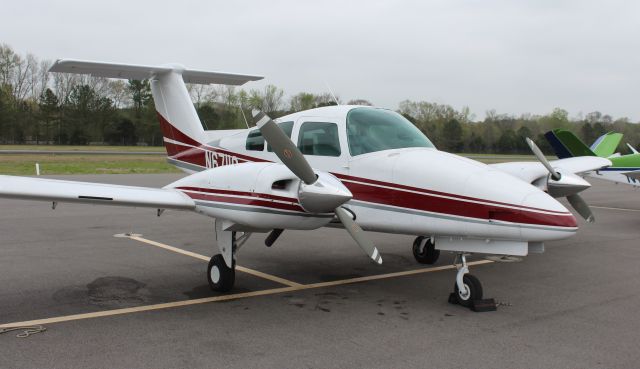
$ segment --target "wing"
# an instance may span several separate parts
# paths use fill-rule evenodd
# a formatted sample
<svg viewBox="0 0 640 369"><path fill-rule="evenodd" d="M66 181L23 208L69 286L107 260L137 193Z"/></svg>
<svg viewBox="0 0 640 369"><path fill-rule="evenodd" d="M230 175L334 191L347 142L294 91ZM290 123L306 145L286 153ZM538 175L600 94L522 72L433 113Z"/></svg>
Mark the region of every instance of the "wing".
<svg viewBox="0 0 640 369"><path fill-rule="evenodd" d="M195 208L195 202L186 195L176 190L94 183L26 177L0 175L0 197L59 202L70 202L106 205L116 205L136 207L145 207L163 209L191 210Z"/></svg>
<svg viewBox="0 0 640 369"><path fill-rule="evenodd" d="M640 170L634 170L636 171L625 172L621 174L623 174L629 178L636 180L640 180Z"/></svg>
<svg viewBox="0 0 640 369"><path fill-rule="evenodd" d="M592 156L584 156L582 157L573 157L551 161L549 162L553 168L560 169L564 172L569 172L575 174L580 174L600 169L612 165L609 159ZM541 163L537 162L509 162L503 163L489 164L494 168L519 178L529 183L531 183L540 178L548 175L549 173Z"/></svg>

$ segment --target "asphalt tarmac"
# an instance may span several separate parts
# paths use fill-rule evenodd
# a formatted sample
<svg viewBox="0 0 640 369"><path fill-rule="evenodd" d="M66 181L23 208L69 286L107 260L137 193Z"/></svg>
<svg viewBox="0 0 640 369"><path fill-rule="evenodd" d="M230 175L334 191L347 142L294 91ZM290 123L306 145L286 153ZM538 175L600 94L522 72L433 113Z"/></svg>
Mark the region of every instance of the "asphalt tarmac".
<svg viewBox="0 0 640 369"><path fill-rule="evenodd" d="M271 249L264 246L265 235L255 235L240 249L238 265L266 274L266 278L243 272L236 273L236 289L227 298L208 290L205 259L216 251L212 220L195 214L167 210L159 219L154 210L62 204L54 211L48 203L0 199L0 325L40 320L46 331L18 339L19 330L0 334L0 368L521 368L640 368L640 208L640 193L630 187L593 180L594 187L583 193L598 219L594 225L580 221L581 229L574 238L546 244L546 252L514 263L484 263L470 268L481 281L486 295L502 303L496 312L477 313L446 302L454 283L455 271L447 268L453 257L444 254L428 273L414 261L411 251L412 237L370 233L382 253L384 264L378 267L366 257L343 230L286 231ZM161 187L180 175L103 175L63 177L69 179ZM124 233L142 234L138 240L113 236ZM290 285L273 281L270 276L284 278Z"/></svg>

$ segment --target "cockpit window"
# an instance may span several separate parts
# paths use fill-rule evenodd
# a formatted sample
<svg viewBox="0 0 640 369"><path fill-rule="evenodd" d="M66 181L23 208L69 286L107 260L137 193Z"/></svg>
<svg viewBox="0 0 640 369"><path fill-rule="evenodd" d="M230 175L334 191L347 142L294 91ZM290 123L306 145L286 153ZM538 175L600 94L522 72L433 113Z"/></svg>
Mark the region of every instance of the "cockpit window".
<svg viewBox="0 0 640 369"><path fill-rule="evenodd" d="M331 156L340 156L341 152L338 134L338 129L337 124L325 122L304 122L300 129L298 139L298 147L303 154L308 155Z"/></svg>
<svg viewBox="0 0 640 369"><path fill-rule="evenodd" d="M246 150L257 151L263 151L265 142L264 138L261 133L258 129L254 129L248 133L246 143L246 147L245 145Z"/></svg>
<svg viewBox="0 0 640 369"><path fill-rule="evenodd" d="M428 138L416 127L409 121L401 115L395 112L383 109L363 108L355 108L350 111L347 116L347 133L349 149L352 156L385 150L401 148L422 147L434 148L434 146Z"/></svg>

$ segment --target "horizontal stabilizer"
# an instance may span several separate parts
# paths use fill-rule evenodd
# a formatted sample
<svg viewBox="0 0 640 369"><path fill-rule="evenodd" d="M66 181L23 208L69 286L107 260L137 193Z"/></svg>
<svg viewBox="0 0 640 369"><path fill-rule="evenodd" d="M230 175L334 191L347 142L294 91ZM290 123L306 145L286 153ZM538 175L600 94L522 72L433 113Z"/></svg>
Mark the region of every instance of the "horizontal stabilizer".
<svg viewBox="0 0 640 369"><path fill-rule="evenodd" d="M113 205L167 209L191 210L195 208L195 202L186 195L176 190L94 183L38 178L0 175L0 197L59 202L70 202L106 205Z"/></svg>
<svg viewBox="0 0 640 369"><path fill-rule="evenodd" d="M221 72L213 72L189 69L177 64L169 64L158 66L150 66L142 65L87 61L67 59L58 59L48 71L55 72L81 74L88 74L97 77L115 78L124 79L134 79L138 80L147 79L155 75L168 73L172 71L181 74L185 83L205 84L242 85L250 81L256 81L264 78L261 76L249 75Z"/></svg>

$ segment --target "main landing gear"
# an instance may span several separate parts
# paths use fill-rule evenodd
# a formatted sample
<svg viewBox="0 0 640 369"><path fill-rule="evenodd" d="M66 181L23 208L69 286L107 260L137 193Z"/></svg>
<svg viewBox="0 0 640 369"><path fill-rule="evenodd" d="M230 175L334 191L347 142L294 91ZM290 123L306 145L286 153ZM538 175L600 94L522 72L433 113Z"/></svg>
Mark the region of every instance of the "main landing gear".
<svg viewBox="0 0 640 369"><path fill-rule="evenodd" d="M438 259L441 251L436 249L432 237L419 236L415 240L412 248L414 257L419 263L424 264L434 264Z"/></svg>
<svg viewBox="0 0 640 369"><path fill-rule="evenodd" d="M233 288L235 280L235 260L231 268L227 266L221 254L216 254L209 260L207 275L208 282L211 290L219 292L228 292Z"/></svg>
<svg viewBox="0 0 640 369"><path fill-rule="evenodd" d="M224 224L220 221L216 220L216 235L218 246L220 253L213 256L209 262L207 272L207 279L211 290L218 292L228 292L233 288L235 281L235 275L236 255L241 246L246 242L252 233L244 232L228 231L224 230Z"/></svg>

